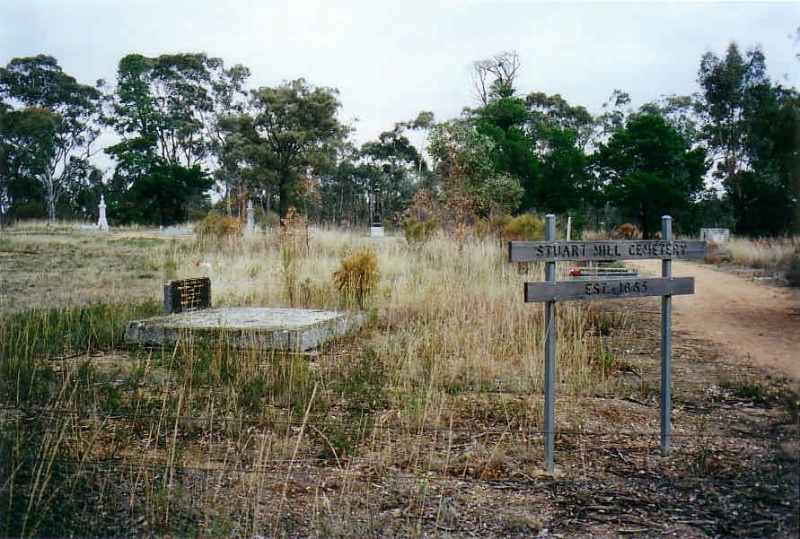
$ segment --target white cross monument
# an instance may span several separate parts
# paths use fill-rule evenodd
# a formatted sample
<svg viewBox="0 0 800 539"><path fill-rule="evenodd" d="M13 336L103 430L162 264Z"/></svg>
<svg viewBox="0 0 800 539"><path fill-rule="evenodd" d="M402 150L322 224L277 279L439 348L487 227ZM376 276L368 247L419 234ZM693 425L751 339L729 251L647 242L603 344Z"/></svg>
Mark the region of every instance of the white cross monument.
<svg viewBox="0 0 800 539"><path fill-rule="evenodd" d="M99 217L97 226L99 230L108 231L109 227L106 216L106 206L103 195L101 195L101 200L99 204Z"/></svg>

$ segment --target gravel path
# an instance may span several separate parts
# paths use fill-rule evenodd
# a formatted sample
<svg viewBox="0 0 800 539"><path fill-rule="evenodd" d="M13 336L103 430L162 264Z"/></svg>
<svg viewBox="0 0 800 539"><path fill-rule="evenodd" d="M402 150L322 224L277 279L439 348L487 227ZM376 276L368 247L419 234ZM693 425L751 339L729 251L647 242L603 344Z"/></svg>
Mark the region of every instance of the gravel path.
<svg viewBox="0 0 800 539"><path fill-rule="evenodd" d="M776 287L763 282L752 281L740 275L725 272L700 264L673 260L672 269L674 277L693 276L695 280L695 295L675 296L673 303L673 327L694 337L711 341L728 350L743 361L778 372L790 379L795 390L800 391L800 291ZM646 260L630 263L644 273L655 275L661 275L661 260Z"/></svg>

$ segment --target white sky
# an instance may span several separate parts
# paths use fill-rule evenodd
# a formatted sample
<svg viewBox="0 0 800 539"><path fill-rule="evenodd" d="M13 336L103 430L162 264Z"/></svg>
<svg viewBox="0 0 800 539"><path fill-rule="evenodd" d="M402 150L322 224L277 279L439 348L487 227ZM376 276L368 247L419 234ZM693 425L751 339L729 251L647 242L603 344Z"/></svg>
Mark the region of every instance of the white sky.
<svg viewBox="0 0 800 539"><path fill-rule="evenodd" d="M252 70L249 87L270 86L302 76L315 85L339 88L343 107L340 119L351 124L356 118L357 140L363 142L424 110L432 110L439 121L458 116L463 107L475 105L471 82L472 63L504 51L517 51L521 60L517 91L560 93L574 105L583 105L596 114L616 87L630 93L634 106L670 94L688 94L698 90L696 79L701 56L708 50L722 56L732 40L744 50L758 45L765 53L771 79L797 88L800 74L795 30L800 26L800 2L568 2L431 0L0 0L0 66L17 57L46 53L56 57L64 71L89 85L101 77L113 84L119 59L132 52L151 56L179 52L202 52L222 58L228 66L240 62Z"/></svg>

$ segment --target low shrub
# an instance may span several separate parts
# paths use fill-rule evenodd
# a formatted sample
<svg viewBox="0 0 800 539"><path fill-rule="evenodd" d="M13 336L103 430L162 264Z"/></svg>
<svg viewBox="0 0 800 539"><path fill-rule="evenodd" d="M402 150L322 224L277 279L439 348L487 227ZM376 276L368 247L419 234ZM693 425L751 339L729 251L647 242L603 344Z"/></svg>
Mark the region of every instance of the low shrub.
<svg viewBox="0 0 800 539"><path fill-rule="evenodd" d="M199 238L220 238L238 235L243 231L239 219L232 217L225 216L215 213L209 213L206 217L195 226L195 231Z"/></svg>
<svg viewBox="0 0 800 539"><path fill-rule="evenodd" d="M437 224L436 219L421 221L411 215L402 221L402 227L406 240L411 247L420 247L426 243L432 236Z"/></svg>
<svg viewBox="0 0 800 539"><path fill-rule="evenodd" d="M629 240L641 237L641 233L639 229L636 225L629 223L623 223L619 228L616 235L621 238Z"/></svg>
<svg viewBox="0 0 800 539"><path fill-rule="evenodd" d="M532 214L525 214L513 218L505 225L504 232L506 240L511 241L534 241L544 239L545 231L545 227L544 220Z"/></svg>
<svg viewBox="0 0 800 539"><path fill-rule="evenodd" d="M354 252L343 251L339 267L333 274L334 281L346 304L354 304L363 309L365 301L373 292L380 278L377 259L375 252L368 248L362 248Z"/></svg>

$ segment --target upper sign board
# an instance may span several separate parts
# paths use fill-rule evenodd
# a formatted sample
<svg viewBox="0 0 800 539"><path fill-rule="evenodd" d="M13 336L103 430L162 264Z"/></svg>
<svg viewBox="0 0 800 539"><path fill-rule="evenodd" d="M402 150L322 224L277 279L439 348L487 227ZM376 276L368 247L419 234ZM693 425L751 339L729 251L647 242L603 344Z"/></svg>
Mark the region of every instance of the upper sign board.
<svg viewBox="0 0 800 539"><path fill-rule="evenodd" d="M509 242L509 262L582 261L598 260L602 261L644 259L703 259L706 254L706 243L701 241L673 241L647 240L629 241L596 241L590 242L568 241L541 241L531 242L515 241Z"/></svg>

